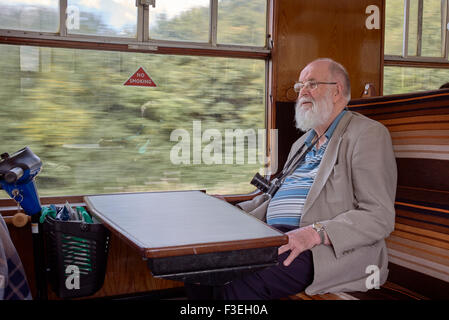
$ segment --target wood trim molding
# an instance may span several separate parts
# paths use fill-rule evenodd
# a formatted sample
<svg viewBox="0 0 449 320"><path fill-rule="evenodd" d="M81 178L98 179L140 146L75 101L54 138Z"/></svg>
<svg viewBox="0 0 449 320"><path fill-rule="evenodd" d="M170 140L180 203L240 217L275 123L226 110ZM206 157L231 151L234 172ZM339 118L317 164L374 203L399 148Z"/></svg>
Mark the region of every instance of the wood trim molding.
<svg viewBox="0 0 449 320"><path fill-rule="evenodd" d="M84 199L83 201L83 196L79 196L75 195L76 196L61 196L41 197L40 200L42 205L47 205L51 204L62 205L67 201L72 205L85 206ZM5 217L14 215L19 212L23 212L23 209L18 209L17 203L12 199L5 198L0 200L0 214Z"/></svg>
<svg viewBox="0 0 449 320"><path fill-rule="evenodd" d="M51 204L62 205L67 201L73 205L82 206L86 205L83 199L85 195L70 195L66 196L56 196L40 197L41 205L47 205ZM19 211L16 203L13 199L5 198L0 200L0 214L3 216L12 216L19 212L24 212L20 207ZM257 190L251 193L239 195L224 195L212 194L212 196L217 196L232 204L240 202L250 200L261 193Z"/></svg>
<svg viewBox="0 0 449 320"><path fill-rule="evenodd" d="M434 68L449 69L449 62L425 61L402 60L398 60L385 58L384 61L384 66L388 66L407 67L413 67L430 68Z"/></svg>
<svg viewBox="0 0 449 320"><path fill-rule="evenodd" d="M268 52L247 51L216 48L188 48L164 46L165 45L149 46L147 50L143 47L135 48L130 48L130 45L126 43L112 43L89 41L61 40L52 39L34 38L10 36L0 36L0 44L23 45L33 46L54 47L80 49L101 50L145 53L183 55L221 57L243 58L254 59L260 59L264 60L270 58L270 53Z"/></svg>

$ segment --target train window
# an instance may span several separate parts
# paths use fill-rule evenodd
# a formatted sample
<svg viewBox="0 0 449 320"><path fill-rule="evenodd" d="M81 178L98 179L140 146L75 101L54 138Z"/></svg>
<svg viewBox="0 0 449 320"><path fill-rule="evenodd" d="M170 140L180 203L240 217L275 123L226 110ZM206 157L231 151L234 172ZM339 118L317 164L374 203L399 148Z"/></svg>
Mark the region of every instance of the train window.
<svg viewBox="0 0 449 320"><path fill-rule="evenodd" d="M17 0L13 1L9 0L0 0L0 29L7 29L42 32L57 32L59 28L59 19L58 14L59 0Z"/></svg>
<svg viewBox="0 0 449 320"><path fill-rule="evenodd" d="M410 4L408 37L408 55L411 56L438 57L442 57L442 34L445 30L442 26L444 16L442 14L441 5L441 1L411 1Z"/></svg>
<svg viewBox="0 0 449 320"><path fill-rule="evenodd" d="M391 94L425 90L437 89L440 85L449 81L447 69L449 65L448 55L449 47L448 35L449 9L447 1L433 0L406 0L402 1L386 0L385 42L384 71L384 94Z"/></svg>
<svg viewBox="0 0 449 320"><path fill-rule="evenodd" d="M235 194L252 192L254 188L249 182L255 173L265 167L267 68L271 50L266 46L268 1L206 0L166 0L162 1L98 0L0 0L0 78L0 112L6 120L0 128L2 152L13 152L28 144L42 159L45 165L38 182L41 195L56 195L163 190L204 189L214 193ZM125 82L134 74L142 75L141 68L157 86L151 87L126 86ZM23 12L35 12L26 24L17 17L26 16Z"/></svg>
<svg viewBox="0 0 449 320"><path fill-rule="evenodd" d="M395 94L419 91L434 90L438 89L443 84L449 81L449 69L428 68L406 67L399 67L389 66L384 68L384 95Z"/></svg>
<svg viewBox="0 0 449 320"><path fill-rule="evenodd" d="M238 0L224 0L220 1L200 0L178 1L180 0L169 0L162 2L156 2L154 8L149 6L149 35L150 39L181 41L208 42L213 45L220 44L252 46L261 47L265 47L266 31L267 1L265 0L244 1ZM167 23L167 19L171 19L171 23Z"/></svg>
<svg viewBox="0 0 449 320"><path fill-rule="evenodd" d="M165 1L157 1L155 7L149 7L149 36L152 39L183 41L209 42L210 5L210 0L167 0Z"/></svg>
<svg viewBox="0 0 449 320"><path fill-rule="evenodd" d="M38 178L40 196L162 190L205 189L210 192L229 193L247 193L254 189L249 183L252 177L263 165L258 156L265 153L259 129L264 129L265 117L265 61L261 59L245 59L172 55L151 55L143 53L0 45L0 102L0 110L3 119L0 131L2 152L12 152L27 145L43 159L44 167ZM125 81L141 67L151 78L157 87L144 87L124 86ZM246 134L243 141L244 161L238 159L238 130Z"/></svg>
<svg viewBox="0 0 449 320"><path fill-rule="evenodd" d="M421 46L417 48L418 53L420 52L422 56L435 57L447 57L447 54L444 52L443 47L448 40L446 39L447 29L447 1L427 1L423 3L422 18L422 31L418 30L417 34L419 35L422 40Z"/></svg>
<svg viewBox="0 0 449 320"><path fill-rule="evenodd" d="M252 45L261 47L265 46L266 34L266 9L267 4L266 0L240 1L238 0L218 1L218 14L217 39L218 43Z"/></svg>
<svg viewBox="0 0 449 320"><path fill-rule="evenodd" d="M413 60L414 57L427 57L445 58L447 62L447 53L445 49L447 41L446 38L448 17L447 13L448 9L446 1L434 0L422 1L424 0L411 1L407 0L403 1L386 1L385 53L390 58L402 58L402 60Z"/></svg>
<svg viewBox="0 0 449 320"><path fill-rule="evenodd" d="M385 27L385 51L384 49L386 55L402 55L403 19L403 14L401 14L403 11L403 1L387 1L386 2Z"/></svg>
<svg viewBox="0 0 449 320"><path fill-rule="evenodd" d="M68 0L67 5L67 10L68 17L66 25L68 34L76 34L95 35L121 37L130 37L135 38L137 31L137 9L134 1L108 1L107 5L101 5L101 1L72 0Z"/></svg>
<svg viewBox="0 0 449 320"><path fill-rule="evenodd" d="M210 56L212 51L218 51L220 56L236 56L235 51L240 52L239 56L268 58L270 50L266 44L269 0L244 1L240 0L188 0L140 1L116 0L112 1L100 0L16 0L12 1L0 0L0 36L23 37L42 40L56 41L77 41L77 45L70 43L69 47L95 48L95 43L104 46L122 45L117 49L122 51L133 50L148 51L152 53L167 53L182 49L207 49ZM58 46L66 46L61 42Z"/></svg>

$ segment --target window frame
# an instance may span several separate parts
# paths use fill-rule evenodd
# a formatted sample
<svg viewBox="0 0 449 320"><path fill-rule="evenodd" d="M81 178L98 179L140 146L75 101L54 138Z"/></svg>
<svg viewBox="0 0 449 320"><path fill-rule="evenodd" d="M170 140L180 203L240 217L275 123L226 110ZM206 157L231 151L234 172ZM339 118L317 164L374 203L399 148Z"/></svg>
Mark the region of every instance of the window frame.
<svg viewBox="0 0 449 320"><path fill-rule="evenodd" d="M408 51L409 21L410 19L410 0L404 0L404 16L403 30L402 53L401 55L390 55L384 54L384 66L420 67L437 68L449 68L449 30L448 26L449 20L449 6L447 1L442 2L442 10L445 14L442 22L442 26L446 26L445 31L442 30L442 52L441 57L433 57L421 56L422 40L422 26L423 4L423 0L419 0L418 7L418 24L417 47L417 56L409 56Z"/></svg>
<svg viewBox="0 0 449 320"><path fill-rule="evenodd" d="M217 43L218 0L210 0L209 41L204 43L183 41L159 40L149 38L149 5L144 3L152 1L140 0L136 0L137 12L137 34L135 38L112 37L92 35L69 34L65 24L67 17L66 11L68 0L59 0L59 20L60 30L56 33L0 29L0 43L9 44L14 44L65 47L75 47L83 49L97 49L168 54L199 55L230 57L252 58L257 59L267 59L270 57L271 49L269 45L271 37L270 15L272 11L273 0L265 0L267 4L266 17L266 36L265 47L225 44L221 44Z"/></svg>
<svg viewBox="0 0 449 320"><path fill-rule="evenodd" d="M87 35L69 34L65 24L67 17L66 11L67 7L67 0L59 0L59 20L60 28L59 32L54 33L16 30L8 29L0 29L0 44L21 45L43 47L70 48L77 49L97 50L177 55L201 56L235 58L259 59L265 61L265 129L268 135L271 129L275 128L274 93L274 73L272 55L275 49L273 45L273 35L275 31L275 23L277 7L277 0L266 0L266 39L264 47L223 44L217 43L218 0L210 0L209 42L203 43L149 39L149 6L154 1L163 1L161 0L136 0L137 11L137 34L135 38L128 38ZM256 189L248 194L237 194L225 195L227 201L232 203L251 199L260 192ZM266 155L272 157L277 148L276 142L266 138ZM67 197L48 197L54 200Z"/></svg>

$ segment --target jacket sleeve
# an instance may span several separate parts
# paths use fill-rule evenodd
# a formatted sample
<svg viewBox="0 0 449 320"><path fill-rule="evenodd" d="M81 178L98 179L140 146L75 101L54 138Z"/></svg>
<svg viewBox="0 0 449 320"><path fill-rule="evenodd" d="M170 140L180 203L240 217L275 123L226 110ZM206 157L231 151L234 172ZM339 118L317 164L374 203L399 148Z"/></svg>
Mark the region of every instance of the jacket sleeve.
<svg viewBox="0 0 449 320"><path fill-rule="evenodd" d="M258 207L265 201L267 200L266 195L264 194L260 194L253 198L253 199L241 202L236 204L237 207L248 213L254 210Z"/></svg>
<svg viewBox="0 0 449 320"><path fill-rule="evenodd" d="M335 218L322 222L331 242L337 258L358 248L371 245L387 237L394 230L395 212L394 205L397 181L397 168L390 135L387 129L382 125L376 124L367 127L359 134L353 150L352 157L348 157L351 162L352 183L355 203L354 209L338 214Z"/></svg>

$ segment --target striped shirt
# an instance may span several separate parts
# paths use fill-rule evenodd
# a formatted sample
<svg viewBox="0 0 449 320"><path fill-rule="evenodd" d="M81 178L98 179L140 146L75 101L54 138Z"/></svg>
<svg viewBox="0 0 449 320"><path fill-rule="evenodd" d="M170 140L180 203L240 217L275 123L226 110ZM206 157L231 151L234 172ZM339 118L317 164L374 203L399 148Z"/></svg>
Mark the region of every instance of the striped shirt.
<svg viewBox="0 0 449 320"><path fill-rule="evenodd" d="M304 160L296 169L293 173L288 176L270 202L267 211L267 224L272 225L278 224L299 226L303 210L304 205L311 187L316 177L322 159L329 141L338 123L346 111L344 109L335 119L325 134L326 142L317 150L315 145L307 154ZM308 148L317 134L313 129L304 141Z"/></svg>

